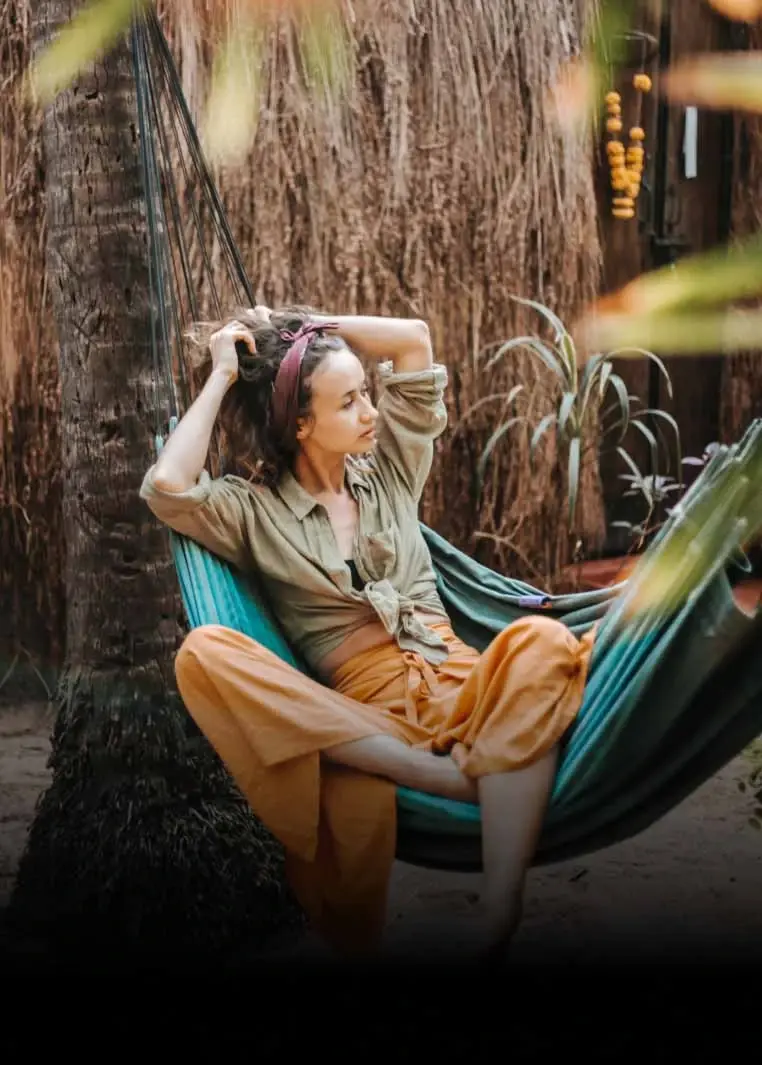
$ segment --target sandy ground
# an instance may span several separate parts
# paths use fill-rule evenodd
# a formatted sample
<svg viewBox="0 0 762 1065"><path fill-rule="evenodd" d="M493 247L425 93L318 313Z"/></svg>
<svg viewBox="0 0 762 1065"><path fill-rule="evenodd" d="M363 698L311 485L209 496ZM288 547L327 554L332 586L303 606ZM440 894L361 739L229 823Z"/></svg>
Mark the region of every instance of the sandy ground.
<svg viewBox="0 0 762 1065"><path fill-rule="evenodd" d="M513 950L517 960L585 961L600 958L679 961L692 958L762 961L762 835L748 824L749 804L737 785L748 770L748 761L738 758L660 822L634 839L584 858L530 872L525 920ZM6 904L37 799L48 779L47 761L51 721L43 704L32 703L17 707L0 707L0 909ZM396 863L390 900L388 954L435 959L438 951L466 936L480 879L476 876L427 871ZM304 957L320 952L310 937L289 952Z"/></svg>

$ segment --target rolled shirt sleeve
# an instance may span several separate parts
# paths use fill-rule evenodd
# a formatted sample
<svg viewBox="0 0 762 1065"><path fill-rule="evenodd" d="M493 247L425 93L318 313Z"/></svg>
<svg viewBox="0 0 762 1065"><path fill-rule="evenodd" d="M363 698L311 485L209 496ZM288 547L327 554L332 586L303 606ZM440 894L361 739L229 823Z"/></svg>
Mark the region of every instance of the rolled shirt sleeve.
<svg viewBox="0 0 762 1065"><path fill-rule="evenodd" d="M178 493L158 489L154 481L155 465L145 475L139 494L144 499L155 516L175 532L188 537L243 570L251 568L252 558L249 540L249 524L252 519L251 487L243 479L230 476L212 479L206 470L202 471L197 483L188 490Z"/></svg>
<svg viewBox="0 0 762 1065"><path fill-rule="evenodd" d="M382 392L378 403L377 442L376 461L382 471L390 475L416 503L420 499L432 466L435 439L439 437L447 426L447 411L443 396L449 380L446 369L441 363L420 371L396 373L390 363L382 363L379 368Z"/></svg>

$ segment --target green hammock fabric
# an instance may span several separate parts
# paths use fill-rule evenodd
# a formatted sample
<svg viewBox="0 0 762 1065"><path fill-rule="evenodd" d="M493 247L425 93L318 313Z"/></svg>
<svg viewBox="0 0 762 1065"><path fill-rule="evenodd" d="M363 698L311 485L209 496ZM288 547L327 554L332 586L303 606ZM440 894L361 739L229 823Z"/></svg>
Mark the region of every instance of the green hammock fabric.
<svg viewBox="0 0 762 1065"><path fill-rule="evenodd" d="M725 573L708 582L695 603L644 637L626 628L609 647L594 655L584 702L564 749L535 862L557 861L610 844L645 828L704 781L762 731L762 660L753 637L761 626L737 608ZM287 643L255 583L191 541L172 534L173 553L190 625L222 624L244 632L297 668L304 668ZM479 807L398 789L398 857L405 861L447 869L476 870L481 867ZM527 588L489 571L489 586L473 583L483 568L424 527L446 606L459 635L482 650L497 631L531 608L522 605ZM594 592L553 599L551 613L579 633L609 608L603 627L615 624L617 602L607 593Z"/></svg>
<svg viewBox="0 0 762 1065"><path fill-rule="evenodd" d="M443 600L459 637L481 650L510 622L529 611L549 612L578 634L599 625L583 706L565 743L537 855L538 864L588 852L639 832L691 792L762 731L762 657L758 653L760 621L743 613L734 602L729 576L743 540L762 527L762 423L755 423L737 445L719 450L651 546L629 582L614 589L556 597L487 569L423 526ZM198 316L198 279L191 276L188 240L196 239L205 268L204 279L217 313L222 310L211 272L208 247L214 241L239 302L256 303L201 150L172 59L154 11L150 8L134 22L133 41L155 312L154 345L157 388L166 388L170 430L178 412L172 363L176 360L183 390L182 361L177 358L184 323ZM189 625L222 624L248 634L297 668L302 668L277 625L256 582L190 541L173 533L170 541ZM479 808L398 788L398 856L405 861L447 869L477 870L481 862ZM675 557L675 577L683 596L673 610L630 614L628 604L664 557ZM202 197L200 208L179 202L172 171L179 158ZM165 428L156 426L158 448Z"/></svg>

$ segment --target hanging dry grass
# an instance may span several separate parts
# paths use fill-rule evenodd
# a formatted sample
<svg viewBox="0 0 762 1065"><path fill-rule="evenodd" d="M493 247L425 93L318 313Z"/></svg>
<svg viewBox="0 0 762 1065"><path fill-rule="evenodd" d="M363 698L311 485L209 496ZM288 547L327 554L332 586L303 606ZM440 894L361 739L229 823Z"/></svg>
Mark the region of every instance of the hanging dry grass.
<svg viewBox="0 0 762 1065"><path fill-rule="evenodd" d="M471 406L522 381L536 411L548 409L554 384L532 358L521 354L494 372L484 372L482 349L534 324L509 298L518 294L542 300L570 324L597 291L600 261L589 142L579 134L561 136L551 118L551 88L561 67L579 49L582 0L346 0L342 10L354 53L354 73L342 102L309 92L297 38L287 24L267 42L261 76L262 106L256 140L244 164L216 175L238 245L263 303L304 302L333 312L420 315L429 321L439 357L450 369L451 430L443 439L424 503L424 518L455 543L514 573L552 587L569 558L564 475L550 444L532 476L527 432L510 433L495 454L479 497L474 474L479 455L497 421L504 416L500 401L487 402L461 427L460 420ZM2 584L17 617L35 599L34 617L60 632L61 545L58 540L58 457L55 347L42 279L44 222L37 123L16 112L10 91L2 92L4 284L0 314L0 363L10 365L2 393L7 417L0 470L0 515L4 542L14 546L4 557ZM213 57L210 3L159 5L193 114L202 112ZM7 87L28 60L27 0L2 0L3 81ZM603 536L603 516L595 461L582 472L581 525L591 546Z"/></svg>
<svg viewBox="0 0 762 1065"><path fill-rule="evenodd" d="M262 66L260 123L253 149L241 166L218 173L219 186L258 298L271 305L297 301L335 312L415 314L430 321L438 356L451 369L451 433L444 439L424 503L424 519L459 545L512 572L552 586L569 557L564 478L551 445L533 477L529 469L529 434L516 430L496 453L482 495L478 497L474 473L478 457L493 428L505 414L499 401L484 403L459 431L460 419L473 404L523 381L536 411L548 409L554 384L529 356L517 354L503 370L486 373L480 355L484 347L536 324L511 302L512 294L540 298L569 323L597 292L600 256L589 144L584 134L561 136L551 118L551 91L561 67L579 48L581 7L573 0L381 0L362 0L344 9L356 61L354 78L343 101L313 99L306 90L297 40L285 21L279 37L268 42ZM206 5L196 3L178 22L169 17L166 24L193 113L200 112L208 87L210 36ZM582 486L582 528L589 546L596 547L603 535L603 517L595 458L585 468Z"/></svg>

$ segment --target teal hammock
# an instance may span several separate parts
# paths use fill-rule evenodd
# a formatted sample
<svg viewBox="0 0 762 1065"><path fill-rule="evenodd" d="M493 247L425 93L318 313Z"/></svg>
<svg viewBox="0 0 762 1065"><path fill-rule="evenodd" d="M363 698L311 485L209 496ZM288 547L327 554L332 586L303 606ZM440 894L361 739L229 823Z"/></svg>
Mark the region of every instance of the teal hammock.
<svg viewBox="0 0 762 1065"><path fill-rule="evenodd" d="M458 637L481 651L509 623L533 611L556 617L578 635L599 624L582 708L566 739L534 864L541 864L587 853L629 837L647 827L698 787L762 732L762 656L758 652L761 621L741 611L734 601L731 577L745 563L739 547L762 528L762 423L755 422L739 443L719 449L646 552L630 580L611 589L555 596L486 568L422 525L436 573L439 591ZM191 275L189 244L195 238L205 267L204 280L218 316L223 307L212 277L208 248L214 240L239 303L256 303L201 149L171 56L154 11L149 8L133 25L133 44L155 314L153 342L157 386L166 389L170 430L177 418L176 381L185 388L179 351L183 324L198 317L199 280ZM306 671L278 626L255 577L240 572L188 539L171 533L171 546L189 626L221 624L250 636L296 668ZM442 869L474 871L481 867L480 807L398 788L398 856L401 860ZM668 612L655 608L633 613L628 607L663 559L676 557L673 579L680 598ZM198 207L180 200L172 173L179 158L202 202ZM162 446L164 431L157 426L157 448Z"/></svg>

